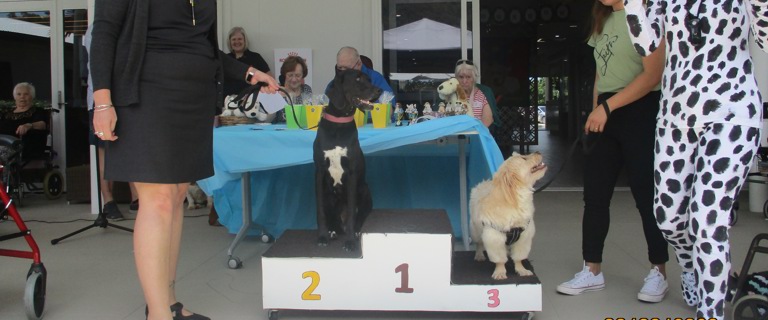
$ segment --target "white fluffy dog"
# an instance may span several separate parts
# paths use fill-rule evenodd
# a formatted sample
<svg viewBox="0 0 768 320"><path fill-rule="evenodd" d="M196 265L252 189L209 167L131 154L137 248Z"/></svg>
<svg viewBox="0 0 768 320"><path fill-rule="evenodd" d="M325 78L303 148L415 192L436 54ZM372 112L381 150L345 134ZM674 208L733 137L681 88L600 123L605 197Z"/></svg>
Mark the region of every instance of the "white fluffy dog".
<svg viewBox="0 0 768 320"><path fill-rule="evenodd" d="M521 276L529 276L534 274L523 266L522 261L528 258L535 232L533 195L535 182L544 176L547 168L542 161L542 155L538 153L523 155L515 153L504 161L491 180L483 181L472 189L470 199L471 229L471 237L476 245L475 261L486 261L483 251L487 252L489 260L497 264L491 278L498 280L507 279L505 264L510 256L514 262L515 272Z"/></svg>

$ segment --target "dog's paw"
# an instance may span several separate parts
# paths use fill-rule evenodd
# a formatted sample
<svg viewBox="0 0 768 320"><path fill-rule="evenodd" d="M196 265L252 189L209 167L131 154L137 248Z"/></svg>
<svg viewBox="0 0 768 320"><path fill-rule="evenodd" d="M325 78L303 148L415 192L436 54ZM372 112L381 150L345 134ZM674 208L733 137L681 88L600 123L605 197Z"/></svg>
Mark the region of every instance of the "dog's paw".
<svg viewBox="0 0 768 320"><path fill-rule="evenodd" d="M334 240L338 238L338 236L336 232L337 231L329 231L329 238L332 240Z"/></svg>
<svg viewBox="0 0 768 320"><path fill-rule="evenodd" d="M328 238L324 236L320 236L319 238L318 236L317 245L320 246L324 246L322 247L328 246Z"/></svg>
<svg viewBox="0 0 768 320"><path fill-rule="evenodd" d="M187 207L188 210L192 210L197 209L194 204L189 204Z"/></svg>
<svg viewBox="0 0 768 320"><path fill-rule="evenodd" d="M523 264L521 259L521 261L514 261L514 269L518 276L530 276L534 275L532 271L528 270Z"/></svg>
<svg viewBox="0 0 768 320"><path fill-rule="evenodd" d="M532 276L533 274L534 273L524 268L520 269L518 269L516 268L515 270L518 275L521 276Z"/></svg>
<svg viewBox="0 0 768 320"><path fill-rule="evenodd" d="M344 250L348 252L352 252L356 251L357 246L356 241L352 240L346 240L344 244Z"/></svg>
<svg viewBox="0 0 768 320"><path fill-rule="evenodd" d="M493 280L503 280L507 279L507 271L505 265L506 261L504 262L500 262L496 263L496 266L492 275Z"/></svg>
<svg viewBox="0 0 768 320"><path fill-rule="evenodd" d="M507 279L506 271L496 271L492 274L492 278L495 280L503 280Z"/></svg>
<svg viewBox="0 0 768 320"><path fill-rule="evenodd" d="M486 261L486 257L483 251L476 251L474 258L475 261Z"/></svg>

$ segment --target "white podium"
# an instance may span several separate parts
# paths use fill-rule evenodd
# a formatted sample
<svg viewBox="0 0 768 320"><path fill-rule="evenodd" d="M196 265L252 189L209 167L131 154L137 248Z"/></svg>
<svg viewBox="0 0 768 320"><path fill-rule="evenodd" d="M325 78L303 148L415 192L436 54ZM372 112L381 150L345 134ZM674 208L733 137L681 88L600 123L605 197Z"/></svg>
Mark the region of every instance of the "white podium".
<svg viewBox="0 0 768 320"><path fill-rule="evenodd" d="M453 252L452 228L444 210L374 210L365 222L361 237L361 250L353 253L345 252L340 239L333 241L326 247L316 246L317 230L287 230L262 257L263 306L269 313L269 320L277 319L277 311L283 309L308 310L429 311L454 312L524 312L523 318L528 319L542 307L540 282L537 276L522 277L515 275L511 260L507 267L509 279L500 281L491 279L494 263L473 261L474 251Z"/></svg>

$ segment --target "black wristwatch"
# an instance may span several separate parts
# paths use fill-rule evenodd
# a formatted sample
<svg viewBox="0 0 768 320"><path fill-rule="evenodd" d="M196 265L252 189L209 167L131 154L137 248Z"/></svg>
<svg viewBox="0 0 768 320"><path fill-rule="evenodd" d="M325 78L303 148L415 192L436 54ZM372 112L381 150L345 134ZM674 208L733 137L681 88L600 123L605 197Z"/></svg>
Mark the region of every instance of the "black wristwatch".
<svg viewBox="0 0 768 320"><path fill-rule="evenodd" d="M246 81L246 82L250 83L252 79L255 74L254 72L248 72L245 79Z"/></svg>

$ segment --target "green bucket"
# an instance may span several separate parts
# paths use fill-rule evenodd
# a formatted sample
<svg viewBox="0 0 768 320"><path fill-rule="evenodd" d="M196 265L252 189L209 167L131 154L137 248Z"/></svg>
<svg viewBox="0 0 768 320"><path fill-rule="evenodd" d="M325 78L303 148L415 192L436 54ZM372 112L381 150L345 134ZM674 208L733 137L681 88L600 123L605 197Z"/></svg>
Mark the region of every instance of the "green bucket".
<svg viewBox="0 0 768 320"><path fill-rule="evenodd" d="M305 109L304 105L294 105L293 107L288 104L285 108L286 124L287 128L291 129L306 128L307 126L306 116ZM295 117L293 116L295 112ZM295 121L298 120L298 123Z"/></svg>

